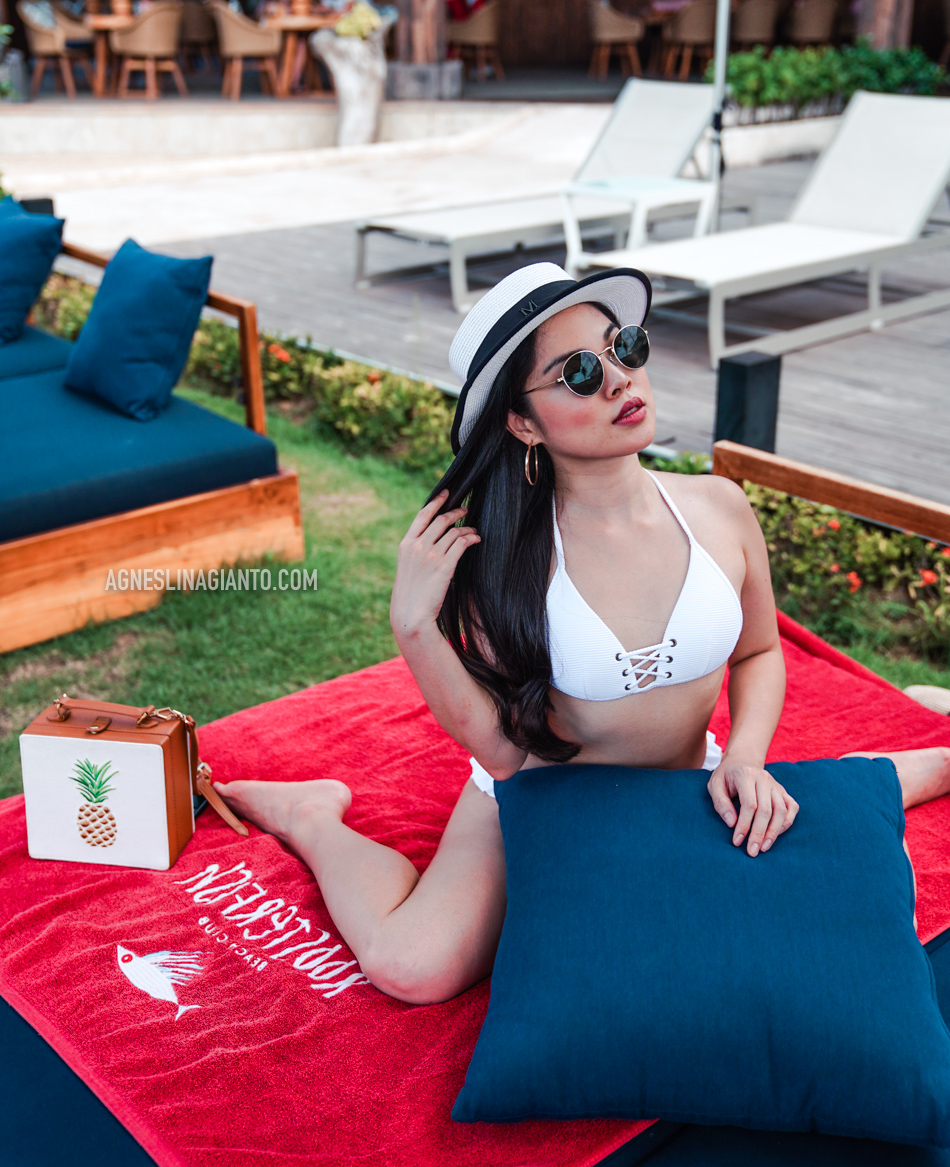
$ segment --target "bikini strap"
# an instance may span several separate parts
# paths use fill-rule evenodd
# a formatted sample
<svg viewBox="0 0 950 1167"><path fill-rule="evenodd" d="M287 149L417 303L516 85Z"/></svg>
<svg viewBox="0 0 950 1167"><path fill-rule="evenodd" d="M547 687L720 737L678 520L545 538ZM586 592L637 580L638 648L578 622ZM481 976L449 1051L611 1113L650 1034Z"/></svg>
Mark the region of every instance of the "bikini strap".
<svg viewBox="0 0 950 1167"><path fill-rule="evenodd" d="M683 516L667 492L656 477L650 470L646 471L653 480L659 492L686 535L690 544L693 545L695 541L694 537L690 529Z"/></svg>
<svg viewBox="0 0 950 1167"><path fill-rule="evenodd" d="M552 514L554 537L554 543L558 568L564 569L565 563L563 547L561 536L557 520L556 501L554 493L552 491Z"/></svg>

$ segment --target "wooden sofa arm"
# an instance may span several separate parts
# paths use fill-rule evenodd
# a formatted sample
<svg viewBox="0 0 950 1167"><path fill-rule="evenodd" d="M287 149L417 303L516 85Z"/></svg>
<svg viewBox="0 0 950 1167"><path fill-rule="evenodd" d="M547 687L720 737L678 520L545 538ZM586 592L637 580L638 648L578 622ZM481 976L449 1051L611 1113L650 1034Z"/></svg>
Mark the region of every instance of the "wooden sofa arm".
<svg viewBox="0 0 950 1167"><path fill-rule="evenodd" d="M252 302L209 290L205 303L209 307L237 318L239 335L246 426L259 434L266 435L266 421L256 308ZM110 257L64 241L61 250L62 254L100 268L106 268Z"/></svg>
<svg viewBox="0 0 950 1167"><path fill-rule="evenodd" d="M905 493L874 485L728 441L718 441L713 448L713 473L729 478L740 484L747 480L756 484L837 508L858 516L950 545L950 507Z"/></svg>

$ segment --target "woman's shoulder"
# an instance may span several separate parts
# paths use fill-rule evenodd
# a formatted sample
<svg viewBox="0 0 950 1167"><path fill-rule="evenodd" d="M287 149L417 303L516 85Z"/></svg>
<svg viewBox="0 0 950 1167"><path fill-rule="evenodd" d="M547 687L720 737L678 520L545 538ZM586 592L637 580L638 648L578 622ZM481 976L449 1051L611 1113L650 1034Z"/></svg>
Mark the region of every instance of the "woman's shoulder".
<svg viewBox="0 0 950 1167"><path fill-rule="evenodd" d="M697 517L714 513L717 517L732 516L738 519L747 516L751 509L743 488L730 479L714 474L686 474L674 472L652 471L656 478L688 520L693 516L688 512L695 512Z"/></svg>

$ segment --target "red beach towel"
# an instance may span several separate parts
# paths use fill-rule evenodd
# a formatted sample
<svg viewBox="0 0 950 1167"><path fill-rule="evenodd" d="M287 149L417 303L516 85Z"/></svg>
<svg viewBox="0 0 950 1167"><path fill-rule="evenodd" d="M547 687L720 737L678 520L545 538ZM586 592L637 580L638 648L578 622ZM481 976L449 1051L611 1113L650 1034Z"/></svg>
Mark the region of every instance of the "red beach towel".
<svg viewBox="0 0 950 1167"><path fill-rule="evenodd" d="M29 860L21 797L0 804L0 994L26 1018L89 1085L162 1167L292 1167L371 1163L394 1167L517 1167L590 1167L649 1125L614 1121L481 1126L452 1123L450 1115L488 1003L487 982L446 1004L415 1008L387 998L367 983L331 922L309 871L279 843L254 829L245 841L207 814L173 870L161 873ZM356 829L400 850L422 869L430 859L468 771L467 757L432 719L402 659L397 659L215 722L201 731L202 753L220 779L339 777L355 791L348 822ZM790 760L836 755L845 751L950 743L950 720L926 710L784 617L781 622L790 693L770 757ZM908 814L908 840L917 867L922 941L950 926L950 798ZM724 696L711 726L721 736L729 729Z"/></svg>

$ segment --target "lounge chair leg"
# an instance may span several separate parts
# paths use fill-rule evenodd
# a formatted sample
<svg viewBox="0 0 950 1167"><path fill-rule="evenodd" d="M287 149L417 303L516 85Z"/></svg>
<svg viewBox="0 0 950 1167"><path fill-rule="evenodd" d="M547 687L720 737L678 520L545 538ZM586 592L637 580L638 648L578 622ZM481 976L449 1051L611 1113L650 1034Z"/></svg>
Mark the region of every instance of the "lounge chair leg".
<svg viewBox="0 0 950 1167"><path fill-rule="evenodd" d="M693 55L693 46L688 44L683 47L683 53L679 76L680 81L685 81L688 79Z"/></svg>
<svg viewBox="0 0 950 1167"><path fill-rule="evenodd" d="M647 229L648 207L646 202L640 198L632 209L628 240L628 245L631 249L641 247L647 243Z"/></svg>
<svg viewBox="0 0 950 1167"><path fill-rule="evenodd" d="M584 258L583 241L578 220L574 212L574 207L570 195L562 192L561 196L563 227L565 238L566 251L565 268L573 279L577 279Z"/></svg>
<svg viewBox="0 0 950 1167"><path fill-rule="evenodd" d="M181 97L188 97L188 90L185 81L178 64L176 60L172 60L170 71L172 75L174 83L178 92Z"/></svg>
<svg viewBox="0 0 950 1167"><path fill-rule="evenodd" d="M223 60L223 70L221 96L225 97L228 95L230 87L230 73L233 61L230 57Z"/></svg>
<svg viewBox="0 0 950 1167"><path fill-rule="evenodd" d="M156 62L154 57L147 57L144 62L144 66L146 81L146 90L145 95L147 100L156 100L159 96L159 90L157 81Z"/></svg>
<svg viewBox="0 0 950 1167"><path fill-rule="evenodd" d="M877 264L871 264L868 269L867 280L868 310L873 313L879 313L882 305L881 290L881 267ZM875 330L880 329L883 325L883 321L876 316L871 321L870 327Z"/></svg>
<svg viewBox="0 0 950 1167"><path fill-rule="evenodd" d="M239 100L241 96L243 69L243 58L239 57L235 57L232 61L230 98L233 102Z"/></svg>
<svg viewBox="0 0 950 1167"><path fill-rule="evenodd" d="M275 63L273 58L264 58L263 65L263 74L268 80L268 86L271 95L276 96L278 91L279 82Z"/></svg>
<svg viewBox="0 0 950 1167"><path fill-rule="evenodd" d="M626 46L627 52L629 58L631 71L634 76L639 77L643 76L641 64L637 47L633 42L628 42Z"/></svg>
<svg viewBox="0 0 950 1167"><path fill-rule="evenodd" d="M466 254L459 243L453 242L450 246L450 259L449 263L450 275L450 283L453 305L458 314L466 312L470 306L469 301L469 289L467 281Z"/></svg>
<svg viewBox="0 0 950 1167"><path fill-rule="evenodd" d="M366 244L367 230L363 224L356 227L356 257L354 286L358 288L369 286L369 282L366 279Z"/></svg>
<svg viewBox="0 0 950 1167"><path fill-rule="evenodd" d="M131 58L125 57L122 61L121 71L119 79L118 90L118 97L122 99L129 97L129 81L132 65Z"/></svg>
<svg viewBox="0 0 950 1167"><path fill-rule="evenodd" d="M59 60L59 64L65 90L68 98L75 99L76 95L75 83L70 61L67 56L60 56Z"/></svg>
<svg viewBox="0 0 950 1167"><path fill-rule="evenodd" d="M708 335L710 364L713 369L716 370L725 347L724 301L721 294L716 290L711 290L709 295L708 312Z"/></svg>

